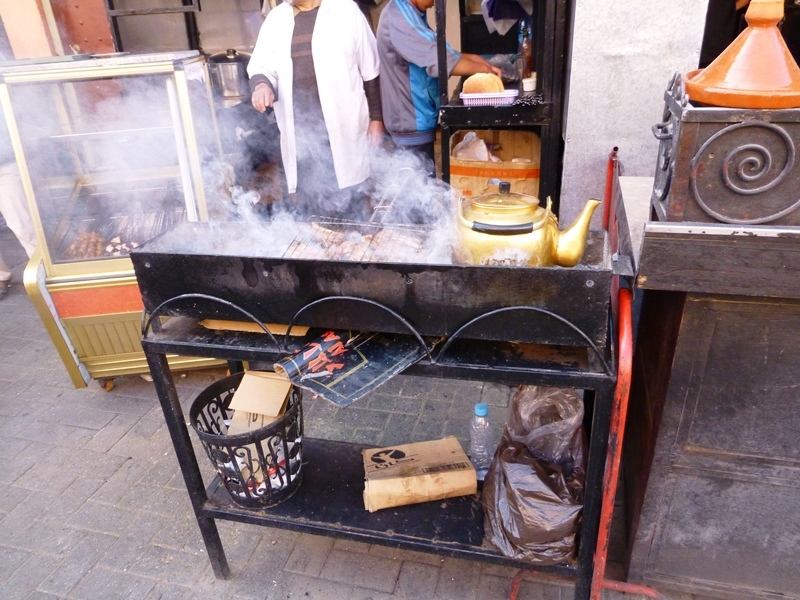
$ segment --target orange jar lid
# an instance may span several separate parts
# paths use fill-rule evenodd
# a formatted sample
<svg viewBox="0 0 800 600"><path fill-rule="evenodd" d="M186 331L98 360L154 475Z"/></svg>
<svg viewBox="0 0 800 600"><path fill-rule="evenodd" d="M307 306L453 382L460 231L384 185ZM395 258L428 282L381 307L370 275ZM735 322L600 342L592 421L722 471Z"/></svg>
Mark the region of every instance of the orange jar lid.
<svg viewBox="0 0 800 600"><path fill-rule="evenodd" d="M704 69L692 71L686 74L685 87L691 101L717 106L735 108L769 109L800 108L800 69L789 51L777 25L783 17L783 0L751 0L745 16L748 26L715 60Z"/></svg>

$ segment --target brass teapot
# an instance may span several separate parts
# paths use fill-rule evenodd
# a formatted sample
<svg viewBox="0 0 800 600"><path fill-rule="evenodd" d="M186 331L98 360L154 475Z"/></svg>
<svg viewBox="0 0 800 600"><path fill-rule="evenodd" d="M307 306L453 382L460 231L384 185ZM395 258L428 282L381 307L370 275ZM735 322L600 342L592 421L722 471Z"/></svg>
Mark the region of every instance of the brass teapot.
<svg viewBox="0 0 800 600"><path fill-rule="evenodd" d="M526 194L512 193L508 182L500 182L499 193L486 193L473 198L460 198L458 205L458 232L459 242L455 252L457 261L466 264L498 265L511 263L523 266L553 266L572 267L579 263L584 253L591 218L600 201L590 199L574 222L565 230L559 231L557 218L552 212L552 201L548 198L546 208L539 207L539 199Z"/></svg>

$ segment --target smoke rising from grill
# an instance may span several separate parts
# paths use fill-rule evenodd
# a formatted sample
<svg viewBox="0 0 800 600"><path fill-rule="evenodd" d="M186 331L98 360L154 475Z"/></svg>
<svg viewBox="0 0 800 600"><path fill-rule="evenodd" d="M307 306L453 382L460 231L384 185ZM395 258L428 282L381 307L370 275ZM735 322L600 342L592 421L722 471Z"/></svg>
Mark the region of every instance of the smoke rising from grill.
<svg viewBox="0 0 800 600"><path fill-rule="evenodd" d="M188 107L171 74L150 74L12 84L9 89L25 158L53 262L119 257L184 220L201 220L204 199L209 221L258 221L258 239L230 241L250 244L266 256L282 256L301 248L316 257L347 260L451 264L455 230L455 202L451 187L426 175L426 169L414 155L397 149L377 148L370 152L370 176L355 196L314 184L318 181L302 172L304 194L317 197L308 210L297 210L309 200L301 194L287 195L277 150L278 133L272 114L257 114L246 102L232 108L212 105L202 62L184 65L188 86ZM321 150L317 140L328 137L312 127L304 127L308 137L299 139L300 157L318 161L329 156L329 150ZM164 59L153 54L92 60L96 67ZM194 165L199 165L202 187L194 187ZM235 139L232 143L224 127L235 125ZM189 109L192 121L183 120Z"/></svg>
<svg viewBox="0 0 800 600"><path fill-rule="evenodd" d="M451 264L454 239L454 198L452 188L441 181L427 176L425 167L416 156L408 152L380 147L373 150L370 156L370 178L360 187L364 197L354 202L350 197L335 193L329 196L332 203L324 215L304 214L296 206L306 200L298 195L270 205L267 218L262 204L256 198L257 192L236 186L231 189L232 203L236 208L236 218L246 221L264 222L263 239L253 241L271 256L280 256L298 249L288 247L301 237L303 246L303 257L328 258L339 260L375 260L389 262L419 262L437 264ZM309 185L305 188L325 199L325 186L314 187ZM313 145L307 147L313 153Z"/></svg>

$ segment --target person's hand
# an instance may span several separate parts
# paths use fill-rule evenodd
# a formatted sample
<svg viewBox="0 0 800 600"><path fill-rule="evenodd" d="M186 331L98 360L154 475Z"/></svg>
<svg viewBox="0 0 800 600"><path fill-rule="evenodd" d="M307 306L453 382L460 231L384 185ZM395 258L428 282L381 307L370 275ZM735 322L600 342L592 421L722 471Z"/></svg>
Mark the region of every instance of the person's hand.
<svg viewBox="0 0 800 600"><path fill-rule="evenodd" d="M487 70L483 72L493 73L497 76L502 78L502 70L500 67L496 66L484 58L479 56L478 58L482 61Z"/></svg>
<svg viewBox="0 0 800 600"><path fill-rule="evenodd" d="M376 149L382 145L385 131L384 126L382 121L372 120L369 124L367 132L370 146L372 149Z"/></svg>
<svg viewBox="0 0 800 600"><path fill-rule="evenodd" d="M502 78L502 69L494 65L480 55L466 53L462 53L461 58L451 72L451 75L460 76L464 75L467 76L478 73L492 73Z"/></svg>
<svg viewBox="0 0 800 600"><path fill-rule="evenodd" d="M274 94L270 86L264 83L259 83L251 94L251 102L254 108L261 113L265 112L266 108L273 106L274 98Z"/></svg>

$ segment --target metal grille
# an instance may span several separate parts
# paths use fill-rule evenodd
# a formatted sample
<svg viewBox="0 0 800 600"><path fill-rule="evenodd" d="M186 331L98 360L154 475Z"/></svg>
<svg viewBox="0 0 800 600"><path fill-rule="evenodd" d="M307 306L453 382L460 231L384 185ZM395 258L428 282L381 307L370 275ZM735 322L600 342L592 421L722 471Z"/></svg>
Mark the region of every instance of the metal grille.
<svg viewBox="0 0 800 600"><path fill-rule="evenodd" d="M346 260L360 262L406 262L422 256L428 231L415 226L376 224L330 219L319 219L314 222L304 223L300 231L288 247L283 258L311 260Z"/></svg>
<svg viewBox="0 0 800 600"><path fill-rule="evenodd" d="M380 196L374 206L372 215L370 218L370 223L385 223L393 210L395 201L402 192L404 188L417 173L411 168L405 167L398 170L394 180L384 191Z"/></svg>

